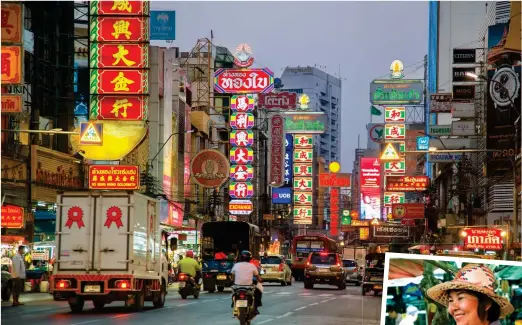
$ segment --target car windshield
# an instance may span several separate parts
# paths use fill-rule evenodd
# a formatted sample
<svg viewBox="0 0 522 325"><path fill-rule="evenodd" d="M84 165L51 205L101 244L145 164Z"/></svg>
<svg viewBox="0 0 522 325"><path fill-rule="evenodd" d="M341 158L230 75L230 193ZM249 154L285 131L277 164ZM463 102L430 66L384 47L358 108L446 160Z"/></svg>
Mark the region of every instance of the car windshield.
<svg viewBox="0 0 522 325"><path fill-rule="evenodd" d="M337 260L336 259L336 255L334 254L320 255L322 254L313 254L311 257L311 264L317 264L332 265L336 264Z"/></svg>
<svg viewBox="0 0 522 325"><path fill-rule="evenodd" d="M346 267L355 267L357 266L355 261L351 260L344 260L343 262L343 266Z"/></svg>
<svg viewBox="0 0 522 325"><path fill-rule="evenodd" d="M280 257L274 256L270 256L266 257L262 257L261 260L261 264L281 264L282 262Z"/></svg>

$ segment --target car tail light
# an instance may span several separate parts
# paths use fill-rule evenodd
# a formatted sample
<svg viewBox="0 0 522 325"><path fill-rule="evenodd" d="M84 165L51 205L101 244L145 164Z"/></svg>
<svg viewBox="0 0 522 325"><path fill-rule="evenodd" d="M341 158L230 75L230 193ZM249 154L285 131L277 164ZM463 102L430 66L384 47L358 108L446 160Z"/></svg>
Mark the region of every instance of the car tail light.
<svg viewBox="0 0 522 325"><path fill-rule="evenodd" d="M338 265L336 266L341 267L341 264L339 263L336 264Z"/></svg>
<svg viewBox="0 0 522 325"><path fill-rule="evenodd" d="M310 262L307 262L306 265L308 268L310 266Z"/></svg>
<svg viewBox="0 0 522 325"><path fill-rule="evenodd" d="M130 282L126 280L117 280L115 284L117 289L130 289Z"/></svg>
<svg viewBox="0 0 522 325"><path fill-rule="evenodd" d="M71 287L71 282L67 280L61 280L56 283L56 288L63 289L67 289Z"/></svg>
<svg viewBox="0 0 522 325"><path fill-rule="evenodd" d="M280 272L284 271L284 265L282 262L279 266L279 270Z"/></svg>

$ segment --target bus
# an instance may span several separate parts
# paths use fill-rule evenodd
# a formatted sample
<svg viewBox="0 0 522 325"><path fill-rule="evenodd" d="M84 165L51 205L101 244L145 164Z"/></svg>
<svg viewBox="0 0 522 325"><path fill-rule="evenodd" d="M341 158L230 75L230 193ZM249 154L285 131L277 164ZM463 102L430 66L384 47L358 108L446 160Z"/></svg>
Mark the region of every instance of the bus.
<svg viewBox="0 0 522 325"><path fill-rule="evenodd" d="M337 253L339 252L339 248L335 240L329 238L323 235L300 235L293 238L291 250L291 264L292 274L296 280L301 281L304 276L304 268L305 268L308 256L312 252Z"/></svg>

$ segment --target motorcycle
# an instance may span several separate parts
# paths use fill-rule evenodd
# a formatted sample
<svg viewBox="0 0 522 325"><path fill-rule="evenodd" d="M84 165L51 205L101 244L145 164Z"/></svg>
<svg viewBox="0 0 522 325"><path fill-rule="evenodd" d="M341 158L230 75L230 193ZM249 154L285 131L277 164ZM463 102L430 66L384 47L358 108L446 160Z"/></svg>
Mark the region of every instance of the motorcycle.
<svg viewBox="0 0 522 325"><path fill-rule="evenodd" d="M187 299L188 296L193 295L195 299L199 298L200 291L200 287L199 285L195 283L195 279L184 273L179 273L178 275L178 279L179 287L178 291L182 299Z"/></svg>
<svg viewBox="0 0 522 325"><path fill-rule="evenodd" d="M256 316L254 305L254 293L257 283L255 279L253 285L249 286L240 286L234 285L232 286L233 294L233 316L238 319L241 325L250 325L252 321ZM264 274L264 271L261 271L261 274Z"/></svg>

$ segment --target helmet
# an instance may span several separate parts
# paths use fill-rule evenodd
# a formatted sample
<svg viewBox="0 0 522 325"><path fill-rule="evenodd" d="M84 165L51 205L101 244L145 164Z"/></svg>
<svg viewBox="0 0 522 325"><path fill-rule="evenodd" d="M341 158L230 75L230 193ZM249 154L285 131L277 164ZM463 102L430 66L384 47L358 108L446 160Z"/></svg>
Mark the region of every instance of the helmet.
<svg viewBox="0 0 522 325"><path fill-rule="evenodd" d="M240 261L243 262L250 262L252 255L249 251L245 250L240 253Z"/></svg>
<svg viewBox="0 0 522 325"><path fill-rule="evenodd" d="M193 258L194 256L194 255L193 251L190 250L186 252L186 257L188 257Z"/></svg>

